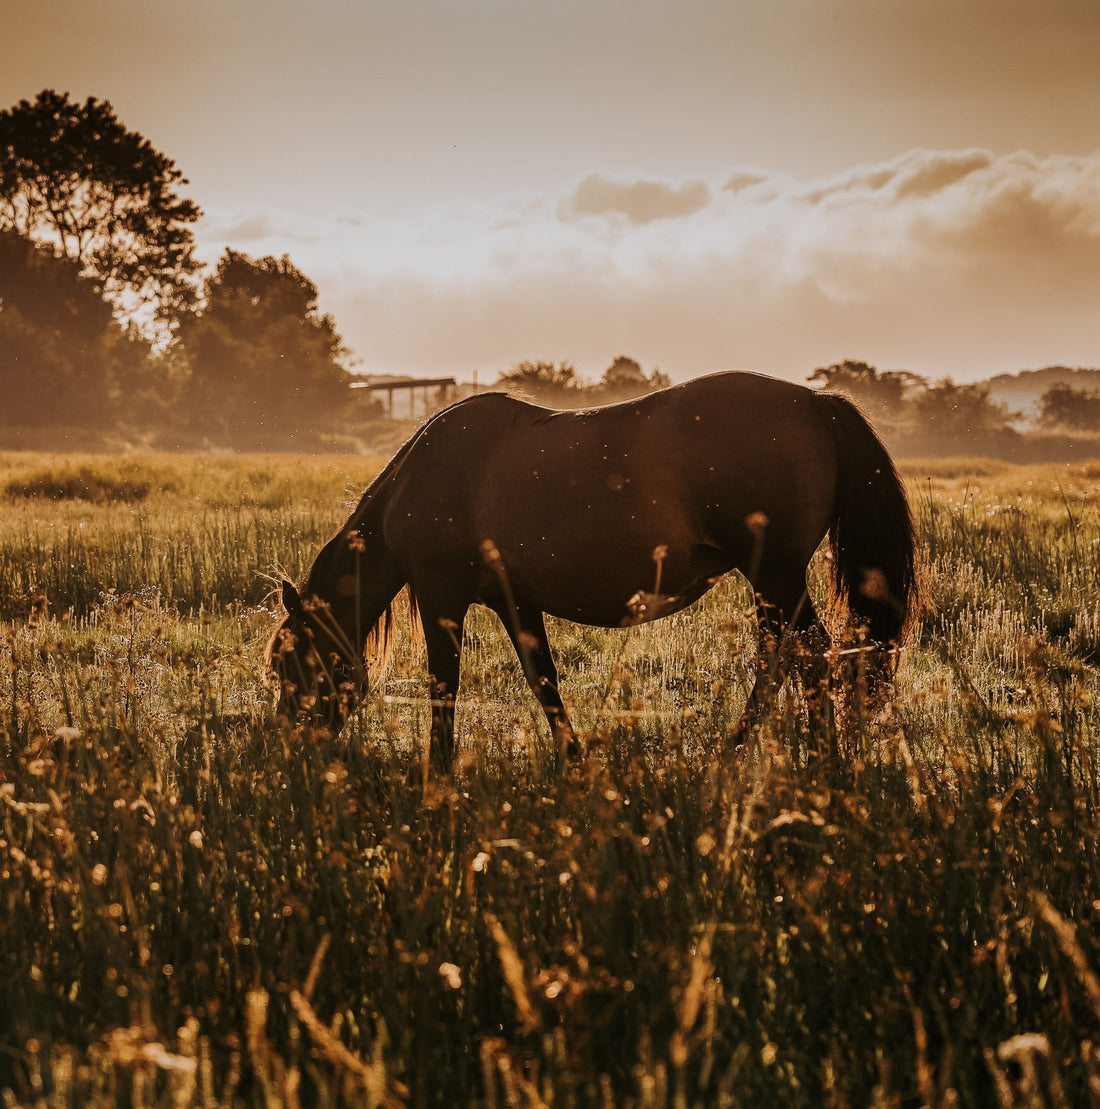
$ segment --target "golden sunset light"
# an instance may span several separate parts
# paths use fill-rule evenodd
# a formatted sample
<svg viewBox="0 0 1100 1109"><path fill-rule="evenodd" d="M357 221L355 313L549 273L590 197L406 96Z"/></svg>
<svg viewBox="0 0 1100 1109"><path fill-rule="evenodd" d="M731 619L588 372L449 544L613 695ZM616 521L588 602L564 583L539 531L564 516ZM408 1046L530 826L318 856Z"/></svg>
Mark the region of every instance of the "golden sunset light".
<svg viewBox="0 0 1100 1109"><path fill-rule="evenodd" d="M247 1109L673 1109L1100 1106L1100 0L12 0L0 17L0 1107Z"/></svg>

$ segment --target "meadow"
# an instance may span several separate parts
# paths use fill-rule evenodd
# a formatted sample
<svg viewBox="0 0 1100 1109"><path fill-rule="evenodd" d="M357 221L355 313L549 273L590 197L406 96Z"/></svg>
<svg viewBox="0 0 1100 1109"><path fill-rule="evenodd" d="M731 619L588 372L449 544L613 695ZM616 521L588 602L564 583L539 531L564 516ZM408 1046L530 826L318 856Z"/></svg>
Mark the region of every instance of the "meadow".
<svg viewBox="0 0 1100 1109"><path fill-rule="evenodd" d="M920 534L924 609L886 712L864 712L856 697L836 734L814 732L795 695L779 697L751 743L732 734L751 680L749 593L730 579L686 614L622 632L553 624L565 699L590 748L586 760L559 774L546 728L496 619L480 612L468 623L455 776L421 782L410 772L428 731L422 651L403 627L391 667L340 737L279 725L260 660L276 618L272 574L300 574L383 459L358 457L0 454L0 1090L5 1104L24 1106L947 1106L1100 1105L1100 464L1021 467L971 458L902 464Z"/></svg>

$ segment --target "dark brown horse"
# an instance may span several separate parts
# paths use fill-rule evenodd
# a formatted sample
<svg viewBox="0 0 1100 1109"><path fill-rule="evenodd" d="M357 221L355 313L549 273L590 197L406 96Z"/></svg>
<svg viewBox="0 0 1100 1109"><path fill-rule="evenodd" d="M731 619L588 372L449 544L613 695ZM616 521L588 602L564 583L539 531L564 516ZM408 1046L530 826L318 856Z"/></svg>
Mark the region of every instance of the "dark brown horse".
<svg viewBox="0 0 1100 1109"><path fill-rule="evenodd" d="M820 658L829 640L805 589L808 562L826 533L831 542L834 602L880 646L901 640L914 591L914 536L907 499L886 450L854 405L844 398L754 374L729 372L705 377L624 403L578 411L551 411L496 392L475 396L439 412L408 441L374 480L339 533L320 551L301 589L283 582L284 617L267 655L281 686L279 712L296 719L306 714L339 727L366 685L365 651L388 635L394 598L407 583L418 608L426 644L432 699L431 757L436 766L450 767L464 618L471 603L487 605L503 622L562 753L576 750L544 624L544 614L608 628L659 618L689 606L731 569L746 575L755 591L761 638L792 631ZM758 707L767 680L755 684L746 712Z"/></svg>

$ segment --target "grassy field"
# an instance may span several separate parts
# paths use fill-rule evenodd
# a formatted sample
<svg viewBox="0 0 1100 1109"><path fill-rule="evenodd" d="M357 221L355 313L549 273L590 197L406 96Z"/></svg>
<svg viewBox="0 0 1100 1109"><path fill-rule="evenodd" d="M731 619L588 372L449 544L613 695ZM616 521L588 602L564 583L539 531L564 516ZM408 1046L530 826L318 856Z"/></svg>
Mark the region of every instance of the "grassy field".
<svg viewBox="0 0 1100 1109"><path fill-rule="evenodd" d="M903 466L920 527L925 615L900 667L896 700L881 718L852 717L831 755L804 756L829 738L811 735L795 698L780 699L754 743L738 748L730 736L750 681L748 589L730 580L689 613L623 633L554 625L565 698L591 746L588 760L559 778L546 729L498 624L482 613L468 624L456 776L414 787L408 773L428 727L421 652L403 633L392 669L342 736L305 735L277 726L261 671L262 648L275 620L270 574L302 571L382 460L345 458L0 455L0 1088L8 1105L910 1106L1100 1104L1100 465L1019 468L972 459Z"/></svg>

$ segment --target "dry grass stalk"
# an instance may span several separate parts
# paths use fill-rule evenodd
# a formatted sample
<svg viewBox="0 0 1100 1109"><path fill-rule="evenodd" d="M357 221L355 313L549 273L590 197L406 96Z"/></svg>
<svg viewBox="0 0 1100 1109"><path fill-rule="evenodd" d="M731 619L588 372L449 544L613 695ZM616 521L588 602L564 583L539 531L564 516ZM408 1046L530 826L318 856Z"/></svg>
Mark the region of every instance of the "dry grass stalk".
<svg viewBox="0 0 1100 1109"><path fill-rule="evenodd" d="M289 1000L296 1014L326 1058L337 1066L343 1067L362 1082L368 1097L367 1104L372 1108L380 1105L386 1109L402 1109L404 1102L387 1086L385 1064L379 1056L369 1064L365 1063L334 1036L320 1019L305 996L300 991L290 991Z"/></svg>
<svg viewBox="0 0 1100 1109"><path fill-rule="evenodd" d="M678 1026L673 1035L670 1052L673 1064L681 1068L688 1059L687 1038L697 1021L706 993L706 988L714 969L711 955L716 929L716 920L707 921L703 934L692 955L690 976L678 1006Z"/></svg>
<svg viewBox="0 0 1100 1109"><path fill-rule="evenodd" d="M1043 920L1051 930L1060 951L1068 959L1084 989L1096 1016L1100 1020L1100 979L1089 966L1086 956L1077 938L1075 926L1063 917L1044 894L1039 891L1032 891L1031 898Z"/></svg>
<svg viewBox="0 0 1100 1109"><path fill-rule="evenodd" d="M505 979L513 998L522 1034L526 1035L536 1030L541 1024L540 1018L531 1001L527 988L523 963L515 947L503 926L491 912L484 912L484 917L496 945Z"/></svg>
<svg viewBox="0 0 1100 1109"><path fill-rule="evenodd" d="M323 961L331 942L331 934L326 934L322 938L314 954L306 980L301 992L305 999L311 998L320 974Z"/></svg>

